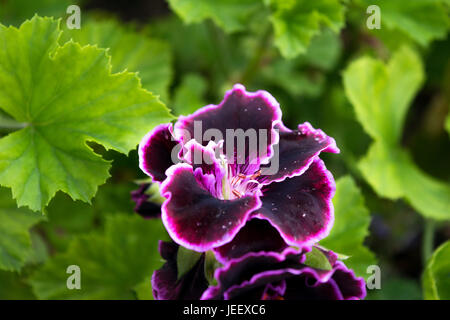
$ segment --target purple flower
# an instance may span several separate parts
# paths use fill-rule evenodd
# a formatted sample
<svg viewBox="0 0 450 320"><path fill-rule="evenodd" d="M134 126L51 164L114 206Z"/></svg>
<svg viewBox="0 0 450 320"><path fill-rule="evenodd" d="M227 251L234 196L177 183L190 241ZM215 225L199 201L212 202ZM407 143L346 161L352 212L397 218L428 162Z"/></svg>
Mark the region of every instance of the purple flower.
<svg viewBox="0 0 450 320"><path fill-rule="evenodd" d="M204 274L204 268L205 258L204 253L190 271L186 272L182 277L178 278L177 261L177 254L179 246L175 243L171 242L167 242L159 241L159 251L161 255L166 261L163 267L153 273L152 280L152 285L153 295L156 300L198 300L209 285Z"/></svg>
<svg viewBox="0 0 450 320"><path fill-rule="evenodd" d="M328 254L329 260L332 266L332 270L322 270L305 265L305 253L310 249L304 249L299 251L289 248L280 253L272 252L249 253L237 259L232 260L222 268L216 270L215 275L219 285L209 287L200 298L204 300L235 299L264 300L339 300L362 299L366 296L364 279L355 277L352 270L348 269L341 261L337 261L333 253Z"/></svg>
<svg viewBox="0 0 450 320"><path fill-rule="evenodd" d="M151 184L149 183L142 183L138 189L131 192L131 198L135 203L134 211L143 217L148 219L153 218L159 218L161 215L161 206L153 202L149 201L149 196L146 192L149 188Z"/></svg>
<svg viewBox="0 0 450 320"><path fill-rule="evenodd" d="M275 99L264 90L249 94L242 85L235 85L225 96L224 100L218 105L209 105L186 117L180 116L173 128L171 124L160 125L144 137L139 148L140 168L157 182L161 183L161 195L167 199L162 206L162 220L168 232L174 241L183 246L196 251L205 251L228 244L248 220L256 218L267 221L276 229L287 244L297 246L313 244L327 235L334 221L333 208L331 201L335 191L334 179L318 156L323 151L339 153L334 140L307 123L300 124L296 130L287 129L281 121L281 109ZM178 159L183 163L176 163Z"/></svg>

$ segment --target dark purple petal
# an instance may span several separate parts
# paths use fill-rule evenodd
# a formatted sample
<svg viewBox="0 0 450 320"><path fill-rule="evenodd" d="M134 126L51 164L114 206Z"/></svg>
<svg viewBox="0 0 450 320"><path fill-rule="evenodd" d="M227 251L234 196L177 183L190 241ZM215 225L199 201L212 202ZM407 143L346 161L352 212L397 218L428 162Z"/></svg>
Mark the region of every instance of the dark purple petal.
<svg viewBox="0 0 450 320"><path fill-rule="evenodd" d="M203 294L201 299L260 299L265 300L269 299L276 300L326 300L363 299L365 295L364 279L360 278L355 278L354 273L341 262L337 262L333 265L333 269L328 271L317 269L304 265L304 254L298 251L296 252L292 249L287 249L282 253L250 253L238 259L233 260L222 268L217 270L215 275L219 285L207 289Z"/></svg>
<svg viewBox="0 0 450 320"><path fill-rule="evenodd" d="M251 148L247 138L245 141L245 155L240 154L237 158L233 157L234 163L242 163L244 159L247 159L247 163L255 163L252 161L261 161L261 163L266 163L273 153L273 144L278 142L278 134L274 128L277 124L281 122L281 110L278 103L268 92L260 90L254 93L247 92L244 86L236 83L231 90L226 93L223 101L218 105L208 105L198 110L190 116L180 116L175 126L175 136L185 143L191 139L195 139L199 143L205 146L210 141L203 141L203 134L210 129L216 129L221 133L221 137L214 137L216 144L222 139L224 140L223 150L226 155L227 145L233 142L227 140L227 129L231 129L236 130L240 129L246 132L250 129L256 131L257 141L255 148ZM266 139L266 143L263 148L259 149L260 133ZM196 135L195 122L201 125ZM237 139L234 137L234 150L237 146ZM262 157L257 157L258 153Z"/></svg>
<svg viewBox="0 0 450 320"><path fill-rule="evenodd" d="M143 171L151 177L154 182L161 182L165 180L166 176L165 171L175 163L172 160L172 152L176 152L179 147L177 147L178 141L174 140L172 133L172 125L170 124L162 124L157 126L144 137L140 143L139 148L139 165L142 171Z"/></svg>
<svg viewBox="0 0 450 320"><path fill-rule="evenodd" d="M230 200L221 200L214 197L208 190L207 186L201 185L197 177L202 170L197 169L195 175L191 166L187 164L178 164L166 170L168 177L161 186L161 194L167 199L162 206L162 220L169 234L175 242L189 249L199 251L206 251L231 241L238 231L243 227L251 212L260 207L261 201L257 195Z"/></svg>
<svg viewBox="0 0 450 320"><path fill-rule="evenodd" d="M303 267L302 263L306 260L304 254L309 249L307 248L297 251L288 247L283 253L269 252L258 252L260 253L251 252L239 258L231 260L222 268L216 270L215 275L219 285L210 287L206 290L202 296L202 300L209 300L222 299L227 291L232 288L243 283L247 284L252 279L255 274L263 273L269 270L274 270L287 269L299 267ZM265 288L263 287L260 293L261 295Z"/></svg>
<svg viewBox="0 0 450 320"><path fill-rule="evenodd" d="M366 296L365 281L361 278L357 278L352 270L347 269L344 263L340 261L337 261L334 266L335 271L332 277L340 289L341 292L344 299L362 299Z"/></svg>
<svg viewBox="0 0 450 320"><path fill-rule="evenodd" d="M146 192L151 184L147 183L143 183L138 189L131 192L131 199L135 202L135 206L134 211L140 215L145 218L159 218L161 215L161 206L155 203L148 201L149 196Z"/></svg>
<svg viewBox="0 0 450 320"><path fill-rule="evenodd" d="M216 257L220 262L225 263L231 259L236 259L250 252L270 251L277 252L281 252L288 246L275 228L267 221L259 219L251 219L237 234L232 241L215 249Z"/></svg>
<svg viewBox="0 0 450 320"><path fill-rule="evenodd" d="M277 157L278 163L278 171L274 174L262 176L259 181L266 184L276 181L281 181L289 177L301 175L310 165L313 161L322 151L326 152L339 153L335 140L327 136L321 129L315 129L307 122L299 125L297 130L293 131L289 129L282 127L279 133L280 138L279 143L275 149L275 153L273 158ZM262 169L264 174L264 169Z"/></svg>
<svg viewBox="0 0 450 320"><path fill-rule="evenodd" d="M152 278L152 287L155 300L198 300L202 294L208 287L208 283L204 275L204 264L205 258L203 254L194 267L179 279L177 279L178 274L177 267L177 254L179 246L172 242L166 242L160 241L159 246L159 250L161 255L166 261L162 268L154 272Z"/></svg>
<svg viewBox="0 0 450 320"><path fill-rule="evenodd" d="M222 191L222 180L225 174L225 170L220 165L218 160L215 156L216 146L214 142L210 142L206 147L198 143L194 140L190 140L183 148L183 160L185 161L193 167L194 174L199 182L216 198L223 198Z"/></svg>
<svg viewBox="0 0 450 320"><path fill-rule="evenodd" d="M334 222L334 210L331 200L335 192L335 183L331 173L326 169L322 160L316 158L307 170L300 176L285 179L281 182L275 182L268 185L262 189L263 195L261 199L263 203L261 208L255 212L255 216L270 221L272 225L276 228L287 243L291 245L310 245L327 236Z"/></svg>

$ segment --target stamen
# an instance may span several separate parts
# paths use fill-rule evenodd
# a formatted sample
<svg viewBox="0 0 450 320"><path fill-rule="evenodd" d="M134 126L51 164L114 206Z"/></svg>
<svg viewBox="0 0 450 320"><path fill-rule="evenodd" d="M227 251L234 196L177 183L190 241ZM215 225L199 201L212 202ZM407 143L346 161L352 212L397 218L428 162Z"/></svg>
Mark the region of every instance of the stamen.
<svg viewBox="0 0 450 320"><path fill-rule="evenodd" d="M250 179L254 179L260 176L261 174L261 169L258 170L258 171L251 176L250 175Z"/></svg>
<svg viewBox="0 0 450 320"><path fill-rule="evenodd" d="M239 198L243 197L242 196L242 194L238 191L234 189L232 191L233 195L234 195Z"/></svg>

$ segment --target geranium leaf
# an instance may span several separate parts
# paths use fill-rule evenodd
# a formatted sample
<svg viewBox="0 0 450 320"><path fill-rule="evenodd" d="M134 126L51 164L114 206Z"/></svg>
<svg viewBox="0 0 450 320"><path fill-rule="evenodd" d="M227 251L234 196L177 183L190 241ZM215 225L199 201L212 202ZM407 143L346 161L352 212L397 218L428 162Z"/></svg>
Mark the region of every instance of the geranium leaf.
<svg viewBox="0 0 450 320"><path fill-rule="evenodd" d="M323 252L318 249L314 247L312 247L311 251L306 253L306 259L304 263L304 264L316 269L326 270L330 270L333 268L332 267L328 259Z"/></svg>
<svg viewBox="0 0 450 320"><path fill-rule="evenodd" d="M442 220L450 219L450 186L436 180L424 173L416 166L407 152L401 148L400 143L405 115L411 102L423 80L423 68L420 59L415 52L404 46L395 53L387 65L377 60L366 57L361 58L351 64L344 72L344 84L347 96L352 104L358 119L367 133L375 140L367 154L359 163L359 167L363 175L378 194L391 199L405 198L414 208L426 217Z"/></svg>
<svg viewBox="0 0 450 320"><path fill-rule="evenodd" d="M149 38L142 34L121 26L115 20L95 21L90 20L83 23L83 27L79 29L65 30L62 35L63 40L73 40L83 45L91 44L96 45L101 48L109 48L109 53L111 56L112 72L120 72L126 70L133 72L138 72L143 87L156 95L159 95L164 102L168 101L168 91L170 83L172 79L172 58L170 48L168 44L161 40Z"/></svg>
<svg viewBox="0 0 450 320"><path fill-rule="evenodd" d="M292 58L306 51L313 37L321 32L320 30L323 25L328 27L337 33L343 26L344 22L344 8L339 0L318 0L314 1L302 0L287 1L281 0L273 0L269 2L276 9L271 17L271 21L274 28L275 40L275 44L278 48L283 56L287 58Z"/></svg>
<svg viewBox="0 0 450 320"><path fill-rule="evenodd" d="M177 254L177 268L178 276L177 274L178 279L179 279L192 269L197 262L200 258L202 254L202 253L187 249L184 247L180 246L178 249Z"/></svg>
<svg viewBox="0 0 450 320"><path fill-rule="evenodd" d="M320 245L337 253L342 254L349 257L344 262L349 267L353 269L358 276L367 277L366 271L368 266L377 263L373 253L363 245L364 240L369 232L370 216L369 212L365 206L363 195L356 185L353 179L348 175L337 180L336 185L336 193L333 199L335 211L335 221L332 229L328 237L320 241Z"/></svg>
<svg viewBox="0 0 450 320"><path fill-rule="evenodd" d="M446 300L450 299L450 241L447 241L438 248L433 254L429 260L422 276L422 281L424 293L424 298L428 300Z"/></svg>
<svg viewBox="0 0 450 320"><path fill-rule="evenodd" d="M0 26L0 102L0 106L17 121L23 124L24 128L0 139L0 184L11 188L18 205L27 206L34 210L42 210L59 189L74 198L88 202L95 193L98 186L106 181L110 164L97 155L86 145L86 140L102 144L106 148L125 153L134 148L145 133L159 123L169 121L171 117L166 107L154 96L142 88L136 74L126 72L111 74L110 60L105 50L69 42L60 47L56 41L60 33L58 22L50 18L35 17L31 20L24 22L20 28Z"/></svg>
<svg viewBox="0 0 450 320"><path fill-rule="evenodd" d="M450 25L450 20L448 14L448 10L444 5L442 0L419 0L409 1L407 6L403 0L363 0L365 7L372 5L377 5L380 9L382 27L380 31L383 29L383 25L392 30L398 30L406 34L417 42L423 46L428 45L432 40L444 38Z"/></svg>
<svg viewBox="0 0 450 320"><path fill-rule="evenodd" d="M29 230L32 226L44 218L44 217L25 208L17 208L8 190L4 188L0 188L0 270L16 271L20 270L31 256L32 252L32 243Z"/></svg>
<svg viewBox="0 0 450 320"><path fill-rule="evenodd" d="M367 57L362 57L348 66L344 73L344 82L346 93L354 108L357 117L367 133L374 139L383 141L385 144L394 145L399 142L402 133L404 118L412 100L423 81L424 73L421 61L415 52L405 46L394 54L387 65L381 61Z"/></svg>
<svg viewBox="0 0 450 320"><path fill-rule="evenodd" d="M169 0L169 3L172 9L187 23L197 23L209 18L211 19L219 26L227 32L232 32L244 29L247 24L249 17L259 9L263 8L261 0L217 0L213 1L207 0Z"/></svg>
<svg viewBox="0 0 450 320"><path fill-rule="evenodd" d="M57 255L47 261L45 265L32 275L30 282L37 297L41 299L130 299L135 298L134 289L151 275L153 271L162 265L157 249L159 240L166 240L167 236L160 220L144 220L138 216L115 215L108 218L104 232L93 233L75 238L65 253ZM69 276L66 271L69 265L76 265L80 267L81 290L69 290L65 284Z"/></svg>
<svg viewBox="0 0 450 320"><path fill-rule="evenodd" d="M423 215L429 218L440 220L446 220L450 219L450 186L431 177L420 170L413 162L408 153L401 149L388 148L381 143L374 143L370 148L367 154L361 161L359 167L366 178L379 195L392 199L396 199L403 197L417 210Z"/></svg>

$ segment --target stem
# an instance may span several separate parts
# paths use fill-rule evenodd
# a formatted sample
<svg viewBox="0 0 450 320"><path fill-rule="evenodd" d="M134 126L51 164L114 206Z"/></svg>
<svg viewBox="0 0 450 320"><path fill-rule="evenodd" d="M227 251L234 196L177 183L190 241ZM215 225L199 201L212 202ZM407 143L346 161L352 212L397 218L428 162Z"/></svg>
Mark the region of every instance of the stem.
<svg viewBox="0 0 450 320"><path fill-rule="evenodd" d="M0 130L5 131L13 131L18 130L24 128L28 125L27 123L19 122L16 121L12 119L5 118L0 116Z"/></svg>
<svg viewBox="0 0 450 320"><path fill-rule="evenodd" d="M434 244L434 236L435 224L433 220L427 219L425 221L423 236L422 239L422 257L423 265L425 266L428 260L431 256L433 252Z"/></svg>
<svg viewBox="0 0 450 320"><path fill-rule="evenodd" d="M271 27L266 27L266 29L260 38L258 46L254 53L254 54L249 63L241 78L241 82L246 85L254 76L258 70L265 51L268 45L270 39L271 31Z"/></svg>

